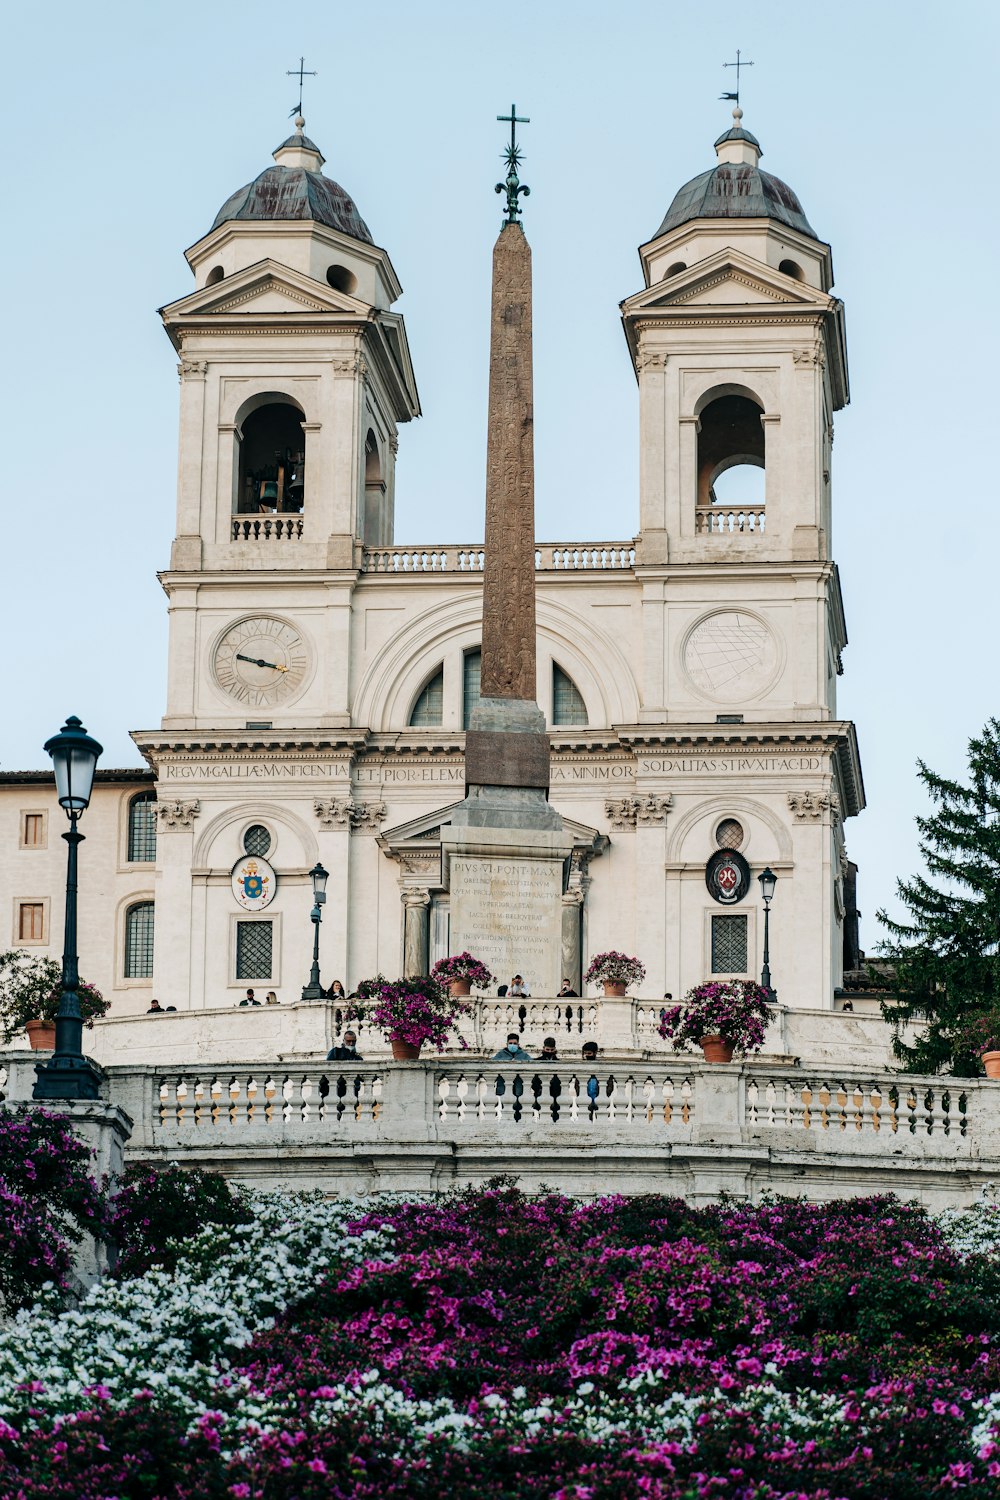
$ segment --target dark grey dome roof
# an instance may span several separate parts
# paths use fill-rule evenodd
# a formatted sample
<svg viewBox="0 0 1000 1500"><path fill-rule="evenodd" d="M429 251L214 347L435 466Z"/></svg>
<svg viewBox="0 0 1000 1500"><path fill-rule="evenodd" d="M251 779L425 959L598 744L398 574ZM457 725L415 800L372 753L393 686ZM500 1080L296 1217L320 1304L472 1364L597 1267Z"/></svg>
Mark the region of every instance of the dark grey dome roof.
<svg viewBox="0 0 1000 1500"><path fill-rule="evenodd" d="M813 238L819 239L808 222L796 194L783 182L752 163L720 163L686 183L675 196L653 239L689 221L701 218L771 218ZM747 140L756 145L754 138L740 128L726 133L720 140Z"/></svg>
<svg viewBox="0 0 1000 1500"><path fill-rule="evenodd" d="M353 201L341 186L319 172L276 164L267 168L251 183L232 194L219 211L212 225L212 231L225 222L235 220L313 220L360 241L373 245L372 236ZM295 135L282 145L317 150L305 137Z"/></svg>

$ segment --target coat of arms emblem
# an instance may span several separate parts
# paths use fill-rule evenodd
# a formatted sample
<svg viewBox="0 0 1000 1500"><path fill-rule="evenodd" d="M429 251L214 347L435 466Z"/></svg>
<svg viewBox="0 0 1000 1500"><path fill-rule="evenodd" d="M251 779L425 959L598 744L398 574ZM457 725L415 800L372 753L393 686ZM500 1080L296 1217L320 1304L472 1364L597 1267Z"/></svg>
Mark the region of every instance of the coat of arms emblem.
<svg viewBox="0 0 1000 1500"><path fill-rule="evenodd" d="M276 885L276 875L268 861L258 856L242 858L232 871L232 887L235 898L239 905L248 910L260 910L267 906L274 896Z"/></svg>

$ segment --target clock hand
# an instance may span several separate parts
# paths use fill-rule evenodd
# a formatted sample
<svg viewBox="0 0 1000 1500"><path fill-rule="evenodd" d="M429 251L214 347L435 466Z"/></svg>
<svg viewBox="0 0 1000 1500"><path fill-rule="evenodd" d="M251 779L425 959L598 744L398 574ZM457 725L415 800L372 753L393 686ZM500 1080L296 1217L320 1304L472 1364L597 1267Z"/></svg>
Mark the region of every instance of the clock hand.
<svg viewBox="0 0 1000 1500"><path fill-rule="evenodd" d="M282 672L288 672L288 667L273 663L262 659L250 657L240 653L236 653L236 659L261 667L268 668Z"/></svg>

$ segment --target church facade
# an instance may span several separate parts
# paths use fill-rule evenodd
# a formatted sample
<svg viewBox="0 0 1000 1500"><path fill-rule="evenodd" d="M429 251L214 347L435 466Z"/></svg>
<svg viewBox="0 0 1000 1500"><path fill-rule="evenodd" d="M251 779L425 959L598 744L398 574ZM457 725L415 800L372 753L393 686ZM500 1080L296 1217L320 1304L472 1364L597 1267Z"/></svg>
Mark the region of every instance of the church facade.
<svg viewBox="0 0 1000 1500"><path fill-rule="evenodd" d="M103 772L84 829L100 874L81 920L81 968L113 1002L112 1017L144 1012L152 995L183 1012L233 1008L249 985L293 1003L309 976L313 866L330 871L321 932L323 982L420 972L451 951L440 837L464 791L464 732L479 695L484 548L475 541L395 545L396 460L405 461L405 424L421 414L394 268L299 123L265 172L226 201L208 233L187 252L195 290L160 311L181 376L176 540L162 581L170 619L167 703L160 727L134 732L148 772ZM640 390L638 535L537 546L537 698L551 735L551 798L574 841L562 898L561 970L578 992L589 955L610 947L639 955L648 971L638 997L654 1004L711 976L760 976L764 935L758 874L768 866L778 879L770 917L771 967L780 1001L799 1009L832 1010L853 912L843 823L865 805L854 727L837 716L836 687L847 637L832 538L831 458L834 414L849 400L843 306L833 293L832 258L788 186L759 168L760 148L737 114L710 169L681 188L641 257L644 285L622 303L623 326ZM39 772L0 777L1 864L14 945L59 954L62 881L54 790Z"/></svg>

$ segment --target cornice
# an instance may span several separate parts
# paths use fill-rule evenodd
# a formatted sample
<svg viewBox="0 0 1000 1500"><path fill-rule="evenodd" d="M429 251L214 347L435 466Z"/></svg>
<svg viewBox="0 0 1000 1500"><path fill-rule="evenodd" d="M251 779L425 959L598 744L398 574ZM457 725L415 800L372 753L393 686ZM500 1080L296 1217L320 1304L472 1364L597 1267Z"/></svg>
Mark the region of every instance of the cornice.
<svg viewBox="0 0 1000 1500"><path fill-rule="evenodd" d="M131 737L146 759L152 757L222 756L258 754L262 752L279 752L285 755L322 753L344 756L364 749L368 739L368 730L348 728L328 730L231 731L227 732L195 731L133 731Z"/></svg>

